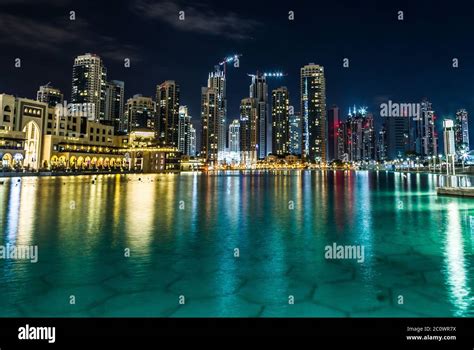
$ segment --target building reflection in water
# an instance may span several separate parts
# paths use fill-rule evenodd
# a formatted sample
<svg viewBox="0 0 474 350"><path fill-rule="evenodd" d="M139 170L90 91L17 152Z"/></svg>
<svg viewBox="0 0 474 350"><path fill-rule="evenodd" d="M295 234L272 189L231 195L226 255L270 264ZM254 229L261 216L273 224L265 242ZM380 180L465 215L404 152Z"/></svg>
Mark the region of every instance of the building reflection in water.
<svg viewBox="0 0 474 350"><path fill-rule="evenodd" d="M459 206L457 202L453 201L448 204L448 217L445 249L444 253L445 259L445 275L446 281L450 295L450 299L455 309L455 316L473 316L471 307L474 305L473 297L469 285L469 272L466 267L467 263L465 257L465 251L461 227L461 223L459 211Z"/></svg>
<svg viewBox="0 0 474 350"><path fill-rule="evenodd" d="M38 279L38 268L48 272L49 264L56 269L55 281L79 284L107 269L109 260L102 260L103 256L111 253L110 261L116 257L116 247L130 247L133 255L159 262L166 261L193 276L195 271L204 271L202 283L229 296L243 279L249 281L247 286L263 286L258 292L267 301L288 290L288 279L284 273L291 267L302 273L317 273L325 269L323 246L336 240L342 244L364 244L366 262L360 265L360 273L371 283L376 266L371 259L376 241L384 235L387 244L407 245L416 249L422 246L419 253L439 262L442 250L444 259L442 272L436 265L436 276L445 280L445 285L436 287L441 295L447 295L442 302L452 307L454 316L472 316L473 305L471 263L473 237L468 212L473 203L465 199L436 197L433 188L437 179L434 175L389 173L302 171L290 173L269 174L239 173L214 176L202 174L176 175L99 176L93 185L90 177L22 179L9 179L0 189L0 222L3 229L0 244L39 245L40 264L26 264L10 261L0 261L1 273L0 282L5 282L3 291L11 287L28 294L27 283L36 283L36 288L44 287ZM232 309L232 296L217 300L222 309ZM447 230L444 241L439 240L439 228ZM242 259L233 258L234 248L239 248ZM179 211L179 200L185 201L185 211ZM409 233L406 241L399 241L403 231ZM264 276L268 281L262 284L256 276ZM290 199L294 201L294 211L288 208ZM143 268L144 259L138 259L137 266ZM371 295L370 289L360 294ZM70 206L74 200L74 211Z"/></svg>
<svg viewBox="0 0 474 350"><path fill-rule="evenodd" d="M34 240L35 222L37 205L36 196L36 187L32 186L32 183L29 183L21 187L21 192L19 212L18 228L16 244L19 245L35 245Z"/></svg>
<svg viewBox="0 0 474 350"><path fill-rule="evenodd" d="M134 254L143 255L148 255L151 241L154 232L157 228L153 226L156 214L155 210L157 205L156 192L156 188L154 182L149 182L139 181L137 177L133 177L126 186L125 209L126 214L124 218L125 222L126 243ZM168 195L173 197L173 191L166 191ZM166 201L171 199L169 198L162 198L161 201Z"/></svg>
<svg viewBox="0 0 474 350"><path fill-rule="evenodd" d="M16 244L16 238L17 238L20 215L21 184L16 181L20 180L16 178L12 178L9 183L10 188L9 199L7 207L7 221L6 240L5 244Z"/></svg>

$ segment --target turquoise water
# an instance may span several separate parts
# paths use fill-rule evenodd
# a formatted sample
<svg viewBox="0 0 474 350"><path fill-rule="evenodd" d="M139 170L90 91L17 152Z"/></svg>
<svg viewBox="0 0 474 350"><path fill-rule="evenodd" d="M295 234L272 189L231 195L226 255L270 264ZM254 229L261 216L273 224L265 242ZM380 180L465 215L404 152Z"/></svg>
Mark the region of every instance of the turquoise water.
<svg viewBox="0 0 474 350"><path fill-rule="evenodd" d="M346 172L295 171L288 172L158 175L112 175L68 177L7 179L0 186L0 245L38 245L38 261L0 259L0 316L99 316L170 316L174 317L207 316L375 317L474 316L474 270L473 263L474 239L474 199L436 196L436 175L375 172ZM340 245L356 245L364 248L364 262L353 259L325 259L325 246Z"/></svg>

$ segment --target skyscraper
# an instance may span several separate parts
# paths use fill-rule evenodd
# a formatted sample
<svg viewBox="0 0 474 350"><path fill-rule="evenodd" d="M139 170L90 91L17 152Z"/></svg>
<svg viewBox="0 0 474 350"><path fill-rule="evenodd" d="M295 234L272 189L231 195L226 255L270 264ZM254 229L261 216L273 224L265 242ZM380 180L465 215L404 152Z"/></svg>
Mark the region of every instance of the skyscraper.
<svg viewBox="0 0 474 350"><path fill-rule="evenodd" d="M363 129L362 136L362 149L361 156L362 160L367 162L376 160L376 136L374 123L374 119L372 113L368 113L363 116L362 129Z"/></svg>
<svg viewBox="0 0 474 350"><path fill-rule="evenodd" d="M290 154L290 141L289 118L289 94L286 87L281 87L272 91L272 153L281 156Z"/></svg>
<svg viewBox="0 0 474 350"><path fill-rule="evenodd" d="M37 92L37 101L47 103L49 107L54 107L58 104L62 104L63 102L63 95L61 91L59 89L55 88L48 83L48 84L41 86Z"/></svg>
<svg viewBox="0 0 474 350"><path fill-rule="evenodd" d="M326 101L324 67L311 63L301 68L300 75L301 111L303 123L302 152L303 158L310 162L326 162L326 146L327 139L326 132Z"/></svg>
<svg viewBox="0 0 474 350"><path fill-rule="evenodd" d="M377 147L377 160L382 162L386 160L387 158L387 147L386 132L385 125L383 125L380 130L378 134Z"/></svg>
<svg viewBox="0 0 474 350"><path fill-rule="evenodd" d="M295 112L293 106L290 106L289 108L290 138L290 153L294 155L301 155L301 118L299 112Z"/></svg>
<svg viewBox="0 0 474 350"><path fill-rule="evenodd" d="M178 148L178 134L179 112L180 93L179 86L174 80L168 80L157 86L156 97L158 119L158 123L155 124L156 132L158 141L161 146L174 147Z"/></svg>
<svg viewBox="0 0 474 350"><path fill-rule="evenodd" d="M454 131L455 129L455 138L456 148L457 152L466 151L470 150L469 140L468 117L468 112L464 109L459 109L456 113L455 126Z"/></svg>
<svg viewBox="0 0 474 350"><path fill-rule="evenodd" d="M338 139L339 117L339 108L336 106L334 106L328 110L328 121L327 125L328 129L327 133L328 141L327 149L328 155L327 159L330 161L338 159Z"/></svg>
<svg viewBox="0 0 474 350"><path fill-rule="evenodd" d="M346 122L340 121L338 126L337 135L337 159L341 160L342 161L349 161L348 148L346 143L348 131Z"/></svg>
<svg viewBox="0 0 474 350"><path fill-rule="evenodd" d="M71 99L73 104L91 104L94 109L94 116L96 120L105 120L105 106L106 90L107 72L100 57L94 54L87 53L84 55L77 56L74 61L72 76L72 90Z"/></svg>
<svg viewBox="0 0 474 350"><path fill-rule="evenodd" d="M435 127L435 115L430 102L425 99L421 103L420 113L420 117L414 120L415 124L415 128L413 130L415 131L414 140L414 149L416 153L424 157L431 156L437 156L438 151L437 138Z"/></svg>
<svg viewBox="0 0 474 350"><path fill-rule="evenodd" d="M195 157L197 152L197 139L196 130L192 124L190 124L189 131L189 151L188 155Z"/></svg>
<svg viewBox="0 0 474 350"><path fill-rule="evenodd" d="M228 136L229 142L229 152L239 153L240 151L240 120L236 119L232 121L232 122L229 126L229 138Z"/></svg>
<svg viewBox="0 0 474 350"><path fill-rule="evenodd" d="M227 109L226 90L226 79L224 69L223 71L219 65L215 66L215 70L209 74L207 87L216 91L217 95L217 105L218 127L217 139L218 155L218 159L221 160L223 159L223 155L226 149L226 133L227 129L226 122Z"/></svg>
<svg viewBox="0 0 474 350"><path fill-rule="evenodd" d="M267 139L269 118L268 107L268 86L266 82L266 78L264 74L258 72L255 74L250 75L252 79L252 82L250 86L250 92L249 97L255 99L257 106L257 114L258 122L256 126L257 128L257 156L260 159L264 159L269 152L269 149L271 145Z"/></svg>
<svg viewBox="0 0 474 350"><path fill-rule="evenodd" d="M346 121L342 122L340 127L338 128L338 132L343 136L342 141L345 145L342 147L342 155L341 160L354 162L367 161L371 161L376 159L376 145L375 132L372 113L367 113L366 108L360 108L357 110L354 106L354 110L349 115ZM341 142L340 138L337 139Z"/></svg>
<svg viewBox="0 0 474 350"><path fill-rule="evenodd" d="M178 149L181 153L186 155L190 155L190 139L191 117L188 113L188 109L187 106L179 106L179 114L178 137Z"/></svg>
<svg viewBox="0 0 474 350"><path fill-rule="evenodd" d="M218 106L219 100L218 93L214 88L204 87L201 90L201 120L202 122L201 155L205 157L206 161L212 165L217 165L218 161L218 138L220 126L219 111Z"/></svg>
<svg viewBox="0 0 474 350"><path fill-rule="evenodd" d="M387 154L387 159L392 160L404 157L408 151L412 150L410 138L410 118L402 116L403 117L385 117L384 122L386 130Z"/></svg>
<svg viewBox="0 0 474 350"><path fill-rule="evenodd" d="M106 84L105 116L105 120L109 121L114 127L115 132L120 131L122 132L127 129L124 118L124 81L112 80Z"/></svg>
<svg viewBox="0 0 474 350"><path fill-rule="evenodd" d="M147 129L151 131L155 131L156 111L156 105L151 97L144 97L139 94L135 94L132 98L128 99L125 108L125 118L127 127L122 131L129 132L134 131L138 129Z"/></svg>
<svg viewBox="0 0 474 350"><path fill-rule="evenodd" d="M255 164L258 159L258 120L258 103L256 98L246 98L241 100L240 111L240 148L241 154L240 159L242 164L250 165Z"/></svg>

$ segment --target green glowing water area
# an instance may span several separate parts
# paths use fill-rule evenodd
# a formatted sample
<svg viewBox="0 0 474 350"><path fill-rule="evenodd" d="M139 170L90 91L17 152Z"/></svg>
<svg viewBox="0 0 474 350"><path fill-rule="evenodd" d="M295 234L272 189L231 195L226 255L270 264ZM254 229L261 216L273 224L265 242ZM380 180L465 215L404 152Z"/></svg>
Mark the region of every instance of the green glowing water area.
<svg viewBox="0 0 474 350"><path fill-rule="evenodd" d="M215 317L429 317L433 316L474 317L473 279L474 215L474 199L437 196L435 189L438 182L437 175L430 174L354 171L307 171L195 173L12 178L0 180L0 247L38 246L38 263L4 256L0 261L0 316L53 317L120 317ZM335 246L359 248L360 256L329 256L327 252Z"/></svg>

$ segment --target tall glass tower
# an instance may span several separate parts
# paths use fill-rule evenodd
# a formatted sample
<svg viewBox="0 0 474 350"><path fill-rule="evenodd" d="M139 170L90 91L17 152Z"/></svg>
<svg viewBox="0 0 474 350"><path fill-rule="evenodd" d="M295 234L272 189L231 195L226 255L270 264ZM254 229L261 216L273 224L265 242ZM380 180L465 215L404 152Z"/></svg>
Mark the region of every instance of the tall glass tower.
<svg viewBox="0 0 474 350"><path fill-rule="evenodd" d="M216 96L217 100L216 111L218 120L217 141L217 147L218 159L219 161L223 160L223 156L226 149L226 133L227 129L226 122L227 107L226 92L226 79L224 70L217 64L214 71L209 74L207 87L214 90L217 94Z"/></svg>
<svg viewBox="0 0 474 350"><path fill-rule="evenodd" d="M264 159L267 155L270 147L267 143L267 135L269 128L268 124L269 120L268 115L268 86L264 74L257 72L257 74L250 75L252 78L252 82L250 86L250 98L256 99L257 107L257 114L258 122L256 126L257 128L257 157L260 159Z"/></svg>
<svg viewBox="0 0 474 350"><path fill-rule="evenodd" d="M300 77L301 111L303 124L302 139L302 154L303 158L310 162L326 162L327 133L326 128L326 101L324 67L311 63L301 68L300 73Z"/></svg>
<svg viewBox="0 0 474 350"><path fill-rule="evenodd" d="M84 55L77 56L74 61L72 76L72 92L71 97L72 103L85 104L92 104L94 108L95 114L94 116L96 120L105 120L106 96L107 72L100 57L94 54L87 53Z"/></svg>

